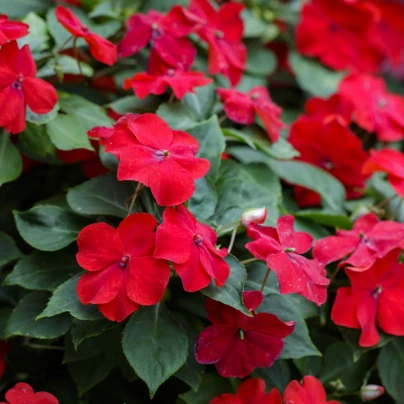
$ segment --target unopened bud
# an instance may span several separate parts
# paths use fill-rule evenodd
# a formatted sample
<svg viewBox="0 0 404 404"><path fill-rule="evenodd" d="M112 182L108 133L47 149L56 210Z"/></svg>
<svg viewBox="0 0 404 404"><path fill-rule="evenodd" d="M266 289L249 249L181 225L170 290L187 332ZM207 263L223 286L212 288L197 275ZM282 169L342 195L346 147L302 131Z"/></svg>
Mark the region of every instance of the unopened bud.
<svg viewBox="0 0 404 404"><path fill-rule="evenodd" d="M379 397L383 394L384 394L384 389L382 386L376 385L365 385L361 387L360 395L363 401L369 401Z"/></svg>
<svg viewBox="0 0 404 404"><path fill-rule="evenodd" d="M248 227L249 224L253 223L260 224L264 222L267 216L267 210L264 206L263 208L249 209L245 211L242 215L241 222L244 227Z"/></svg>

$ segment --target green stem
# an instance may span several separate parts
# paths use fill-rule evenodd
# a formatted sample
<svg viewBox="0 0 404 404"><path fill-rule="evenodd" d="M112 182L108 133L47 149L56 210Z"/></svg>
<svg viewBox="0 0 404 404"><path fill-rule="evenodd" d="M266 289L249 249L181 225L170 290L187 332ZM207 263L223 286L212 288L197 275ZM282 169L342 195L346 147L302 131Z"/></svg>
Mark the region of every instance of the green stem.
<svg viewBox="0 0 404 404"><path fill-rule="evenodd" d="M251 258L246 260L240 261L240 264L245 265L246 265L253 262L260 261L256 258Z"/></svg>
<svg viewBox="0 0 404 404"><path fill-rule="evenodd" d="M271 269L271 268L268 267L267 271L263 280L260 291L262 293L266 285Z"/></svg>
<svg viewBox="0 0 404 404"><path fill-rule="evenodd" d="M229 255L234 245L235 239L237 234L238 226L236 226L233 231L231 235L231 237L228 249L228 250Z"/></svg>

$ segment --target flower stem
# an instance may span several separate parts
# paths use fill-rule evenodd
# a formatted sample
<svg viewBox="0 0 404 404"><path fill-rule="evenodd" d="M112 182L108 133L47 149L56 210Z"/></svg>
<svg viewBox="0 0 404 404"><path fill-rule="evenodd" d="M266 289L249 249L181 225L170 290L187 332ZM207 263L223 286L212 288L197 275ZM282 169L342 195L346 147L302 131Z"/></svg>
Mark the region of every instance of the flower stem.
<svg viewBox="0 0 404 404"><path fill-rule="evenodd" d="M341 267L337 267L333 272L329 278L330 282L331 285L332 282L336 277L341 269Z"/></svg>
<svg viewBox="0 0 404 404"><path fill-rule="evenodd" d="M263 280L260 291L262 293L266 285L271 269L271 268L268 267L267 271Z"/></svg>
<svg viewBox="0 0 404 404"><path fill-rule="evenodd" d="M397 197L399 196L396 194L393 195L383 200L375 205L373 206L376 208L380 208L382 207Z"/></svg>
<svg viewBox="0 0 404 404"><path fill-rule="evenodd" d="M73 46L74 58L76 59L80 75L84 77L82 70L82 69L78 56L77 42L77 38L75 37L73 42Z"/></svg>
<svg viewBox="0 0 404 404"><path fill-rule="evenodd" d="M129 207L127 216L129 216L132 212L136 199L139 193L144 186L143 184L139 183L138 183L136 187L135 192L132 196L131 198L131 202Z"/></svg>
<svg viewBox="0 0 404 404"><path fill-rule="evenodd" d="M73 38L73 36L69 36L56 51L56 53L59 53L63 51L66 46Z"/></svg>
<svg viewBox="0 0 404 404"><path fill-rule="evenodd" d="M238 226L236 226L233 231L231 235L231 237L228 249L228 250L229 255L234 245L235 239L237 234Z"/></svg>
<svg viewBox="0 0 404 404"><path fill-rule="evenodd" d="M245 265L249 264L250 263L258 261L258 259L256 258L251 258L246 260L240 261L240 264Z"/></svg>

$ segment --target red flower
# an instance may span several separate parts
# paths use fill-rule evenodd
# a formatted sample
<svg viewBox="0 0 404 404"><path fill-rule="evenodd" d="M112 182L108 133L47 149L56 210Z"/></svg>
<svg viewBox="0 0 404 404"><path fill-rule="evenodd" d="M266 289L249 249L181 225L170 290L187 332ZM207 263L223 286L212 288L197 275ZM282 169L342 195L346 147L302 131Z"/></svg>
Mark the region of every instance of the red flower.
<svg viewBox="0 0 404 404"><path fill-rule="evenodd" d="M3 45L9 41L19 39L27 35L29 31L29 26L23 22L17 21L12 21L8 20L8 15L0 15L0 45Z"/></svg>
<svg viewBox="0 0 404 404"><path fill-rule="evenodd" d="M303 7L301 19L296 32L297 49L301 53L308 56L317 57L326 65L336 70L348 69L352 71L367 72L374 72L378 70L383 56L373 39L371 30L376 26L378 15L377 10L366 2L342 0L312 0Z"/></svg>
<svg viewBox="0 0 404 404"><path fill-rule="evenodd" d="M308 259L301 255L305 253L311 248L313 239L312 236L304 232L295 232L293 228L294 218L291 214L279 218L276 229L271 227L263 226L252 224L248 227L247 233L254 241L246 244L245 246L250 252L255 257L267 263L268 267L275 271L280 285L280 291L282 294L297 293L320 305L326 301L327 295L326 287L329 283L324 266L317 261Z"/></svg>
<svg viewBox="0 0 404 404"><path fill-rule="evenodd" d="M377 258L382 258L388 253L399 246L400 242L404 240L404 224L392 221L380 221L375 214L370 213L360 217L356 220L352 230L338 230L335 236L330 236L316 241L313 251L314 258L326 265L330 263L341 259L348 256L339 266L349 265L350 269L358 271L364 271L374 264Z"/></svg>
<svg viewBox="0 0 404 404"><path fill-rule="evenodd" d="M130 56L138 52L150 43L152 48L168 65L184 69L188 69L193 62L196 55L196 50L190 41L186 37L193 29L195 25L195 21L189 16L181 6L175 6L165 15L151 9L147 15L137 14L132 15L126 23L127 33L118 46L120 56L125 57Z"/></svg>
<svg viewBox="0 0 404 404"><path fill-rule="evenodd" d="M401 250L397 249L387 254L384 258L376 260L373 266L366 271L362 272L346 271L351 283L351 287L342 287L338 289L336 298L331 315L332 320L338 325L362 330L359 342L360 347L368 347L376 345L380 339L376 324L386 333L398 336L404 336L404 303L403 299L404 287L404 265L397 263Z"/></svg>
<svg viewBox="0 0 404 404"><path fill-rule="evenodd" d="M147 73L136 73L132 78L124 80L123 88L126 90L132 88L137 97L142 99L151 94L159 95L164 93L169 86L178 100L181 99L189 92L194 92L195 87L207 85L213 81L211 78L207 78L202 72L185 71L180 69L175 69L166 64L152 51L149 61L149 68Z"/></svg>
<svg viewBox="0 0 404 404"><path fill-rule="evenodd" d="M62 6L58 6L55 11L55 14L58 21L64 28L76 38L83 38L89 46L90 52L94 58L98 61L112 66L117 60L117 48L114 44L102 37L90 31L88 27L84 26L71 10Z"/></svg>
<svg viewBox="0 0 404 404"><path fill-rule="evenodd" d="M45 392L39 392L35 393L31 386L26 383L17 383L14 387L6 392L5 399L8 401L0 403L1 404L59 404L58 399L53 395L49 393Z"/></svg>
<svg viewBox="0 0 404 404"><path fill-rule="evenodd" d="M115 155L120 159L118 173L118 180L132 180L137 181L150 188L153 195L159 205L164 206L173 206L183 203L191 197L195 189L195 180L201 178L208 172L210 165L208 160L195 157L199 147L197 140L187 133L171 129L163 120L156 115L148 113L137 117L130 117L128 124L129 131L116 131L110 138L105 150Z"/></svg>
<svg viewBox="0 0 404 404"><path fill-rule="evenodd" d="M397 194L404 198L404 155L399 151L392 149L383 149L378 151L371 150L371 155L364 165L362 171L365 174L371 174L379 171L387 173L387 179Z"/></svg>
<svg viewBox="0 0 404 404"><path fill-rule="evenodd" d="M245 67L247 56L246 48L241 41L243 33L243 22L240 16L240 12L244 9L244 5L231 1L223 4L218 11L210 4L208 0L191 0L188 12L191 16L193 14L202 21L197 27L196 32L203 41L207 42L209 46L208 63L209 73L214 74L220 73L228 78L232 86L235 86L241 79Z"/></svg>
<svg viewBox="0 0 404 404"><path fill-rule="evenodd" d="M224 108L227 115L230 119L238 123L249 125L253 123L255 113L261 119L270 138L275 143L279 138L281 129L287 127L280 119L282 109L273 103L266 88L260 86L256 86L246 93L243 93L234 89L227 89L219 88L217 91L224 104Z"/></svg>
<svg viewBox="0 0 404 404"><path fill-rule="evenodd" d="M155 246L155 230L158 222L148 213L136 213L124 219L116 229L105 223L97 223L87 226L79 233L78 240L79 251L76 257L79 265L89 272L81 277L77 285L77 293L80 300L83 304L96 304L105 317L112 321L121 322L142 305L149 306L158 303L162 298L169 280L170 272L169 266L165 261L156 259L152 256Z"/></svg>
<svg viewBox="0 0 404 404"><path fill-rule="evenodd" d="M206 327L196 340L195 353L197 362L204 364L214 364L221 377L237 377L242 378L248 376L256 367L270 367L279 356L284 346L283 339L292 333L294 328L294 322L285 323L273 314L265 313L254 314L255 309L261 304L263 297L261 292L255 291L242 293L245 306L253 312L252 318L228 306L208 298L205 303L205 307L208 313L208 318L213 325Z"/></svg>
<svg viewBox="0 0 404 404"><path fill-rule="evenodd" d="M347 192L348 198L353 198L361 196L357 189L364 188L364 181L365 177L362 173L362 167L367 158L367 153L363 150L361 141L350 131L348 127L335 120L325 123L320 120L315 120L302 117L295 122L291 128L289 142L301 153L297 159L311 164L321 168L341 181L345 187ZM321 199L319 195L300 187L296 187L295 192L296 200L300 206L307 206L320 204Z"/></svg>
<svg viewBox="0 0 404 404"><path fill-rule="evenodd" d="M304 376L302 385L295 380L289 383L284 392L284 404L341 404L337 401L333 400L327 402L326 394L325 390L320 381L316 378L312 376Z"/></svg>
<svg viewBox="0 0 404 404"><path fill-rule="evenodd" d="M358 74L354 74L347 77L340 83L339 90L340 94L350 98L354 105L353 119L357 124L371 133L375 132L379 140L386 141L397 141L403 139L404 135L404 98L399 95L395 95L388 93L383 79L368 75Z"/></svg>
<svg viewBox="0 0 404 404"><path fill-rule="evenodd" d="M36 73L36 66L28 45L24 45L20 50L16 41L11 41L1 47L0 52L0 126L5 128L9 133L20 133L25 129L26 125L25 119L26 105L35 113L40 114L44 114L49 112L53 109L57 102L57 95L56 91L52 85L41 79L35 77Z"/></svg>
<svg viewBox="0 0 404 404"><path fill-rule="evenodd" d="M207 287L213 278L217 286L222 286L226 281L230 272L229 264L223 259L228 253L226 248L218 249L215 248L217 237L212 228L202 223L197 222L194 216L183 206L180 205L175 208L170 207L165 210L163 216L163 223L157 228L155 257L165 259L173 262L174 269L178 274L182 281L184 289L189 292L194 292Z"/></svg>
<svg viewBox="0 0 404 404"><path fill-rule="evenodd" d="M323 99L317 97L313 97L308 100L305 105L305 112L307 117L320 120L327 123L334 119L335 119L342 125L347 126L350 124L353 112L353 105L349 98L344 97L340 94L336 94L327 99Z"/></svg>
<svg viewBox="0 0 404 404"><path fill-rule="evenodd" d="M238 388L236 394L225 393L213 398L210 402L210 404L282 404L282 399L278 390L274 387L267 395L265 391L265 381L258 378L252 378L242 382Z"/></svg>

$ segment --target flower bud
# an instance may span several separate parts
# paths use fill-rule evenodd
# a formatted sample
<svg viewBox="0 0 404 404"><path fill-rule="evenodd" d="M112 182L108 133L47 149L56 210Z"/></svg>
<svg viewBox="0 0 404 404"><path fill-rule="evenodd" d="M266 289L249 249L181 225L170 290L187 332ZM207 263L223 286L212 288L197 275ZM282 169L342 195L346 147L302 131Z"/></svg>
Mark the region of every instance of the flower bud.
<svg viewBox="0 0 404 404"><path fill-rule="evenodd" d="M260 224L264 222L267 216L267 210L264 206L263 208L249 209L245 211L242 215L241 220L241 222L244 227L248 227L249 224L253 223Z"/></svg>
<svg viewBox="0 0 404 404"><path fill-rule="evenodd" d="M379 397L384 393L384 389L382 386L376 385L365 385L361 387L360 395L363 401L369 401Z"/></svg>

